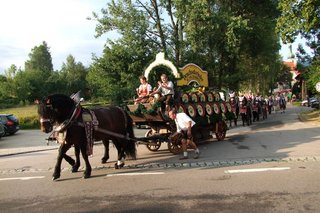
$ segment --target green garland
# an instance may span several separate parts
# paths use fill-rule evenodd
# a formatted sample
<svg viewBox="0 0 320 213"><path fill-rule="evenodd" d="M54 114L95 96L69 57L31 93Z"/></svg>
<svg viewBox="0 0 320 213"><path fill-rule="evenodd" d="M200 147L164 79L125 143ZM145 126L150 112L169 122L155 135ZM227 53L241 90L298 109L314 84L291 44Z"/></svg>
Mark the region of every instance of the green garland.
<svg viewBox="0 0 320 213"><path fill-rule="evenodd" d="M139 103L137 108L135 109L137 110L131 111L133 112L127 110L127 111L130 115L141 116L145 114L152 115L156 115L158 112L158 110L161 105L161 103L157 102L156 103L152 105L151 109L147 110L147 109L143 104Z"/></svg>
<svg viewBox="0 0 320 213"><path fill-rule="evenodd" d="M151 115L157 115L158 111L158 110L161 106L161 103L159 102L157 102L153 104L151 108L152 109L146 110L146 114Z"/></svg>

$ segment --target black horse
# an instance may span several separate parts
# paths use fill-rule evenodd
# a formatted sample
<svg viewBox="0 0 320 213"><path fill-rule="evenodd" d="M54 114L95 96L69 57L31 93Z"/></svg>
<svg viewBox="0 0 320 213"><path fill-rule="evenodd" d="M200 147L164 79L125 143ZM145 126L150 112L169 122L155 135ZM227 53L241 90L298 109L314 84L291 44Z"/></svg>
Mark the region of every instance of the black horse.
<svg viewBox="0 0 320 213"><path fill-rule="evenodd" d="M240 96L239 99L239 106L241 118L242 118L243 126L245 126L245 122L248 126L252 124L252 112L251 108L250 103L245 96Z"/></svg>
<svg viewBox="0 0 320 213"><path fill-rule="evenodd" d="M65 158L67 162L73 166L72 172L76 172L80 166L80 150L86 165L86 168L84 174L84 178L89 178L91 175L91 166L87 157L92 149L93 141L102 141L105 147L105 153L101 163L105 163L109 157L109 140L112 140L118 152L118 162L115 164L116 168L120 167L124 165L124 159L126 155L130 156L132 159L136 159L136 151L134 136L132 120L125 111L118 107L112 106L101 108L96 108L90 110L83 108L68 96L60 94L54 94L44 98L39 102L38 113L40 117L41 129L44 132L48 133L53 130L54 124L59 126L54 130L65 136L60 146L56 164L53 175L53 180L60 178L62 158ZM69 157L66 153L73 144L75 148L76 161Z"/></svg>

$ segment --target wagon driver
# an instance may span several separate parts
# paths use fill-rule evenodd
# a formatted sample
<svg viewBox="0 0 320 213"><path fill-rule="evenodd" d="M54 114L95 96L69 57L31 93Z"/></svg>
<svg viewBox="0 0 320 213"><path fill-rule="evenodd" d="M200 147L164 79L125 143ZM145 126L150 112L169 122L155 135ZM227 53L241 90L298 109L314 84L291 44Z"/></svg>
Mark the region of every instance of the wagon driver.
<svg viewBox="0 0 320 213"><path fill-rule="evenodd" d="M173 109L169 111L169 117L173 120L175 121L177 132L182 134L183 136L181 140L183 155L180 159L181 160L188 159L188 155L187 148L188 145L195 150L194 160L195 159L199 158L199 156L200 152L193 140L193 135L195 134L196 128L195 122L185 113L176 113L176 109Z"/></svg>

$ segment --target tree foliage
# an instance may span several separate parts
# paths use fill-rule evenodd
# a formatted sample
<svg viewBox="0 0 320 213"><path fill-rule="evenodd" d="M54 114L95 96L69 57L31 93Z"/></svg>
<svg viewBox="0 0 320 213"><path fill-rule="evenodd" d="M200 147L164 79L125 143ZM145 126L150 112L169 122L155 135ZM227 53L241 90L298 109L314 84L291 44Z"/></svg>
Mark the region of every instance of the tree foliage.
<svg viewBox="0 0 320 213"><path fill-rule="evenodd" d="M302 1L298 0L280 0L278 6L281 14L277 21L277 31L284 43L293 43L299 35L306 40L306 45L310 48L312 52L312 56L307 53L301 45L299 47L299 52L298 56L301 62L311 65L308 67L303 75L308 85L308 89L313 92L315 92L315 84L320 81L319 71L320 53L320 0L306 0Z"/></svg>

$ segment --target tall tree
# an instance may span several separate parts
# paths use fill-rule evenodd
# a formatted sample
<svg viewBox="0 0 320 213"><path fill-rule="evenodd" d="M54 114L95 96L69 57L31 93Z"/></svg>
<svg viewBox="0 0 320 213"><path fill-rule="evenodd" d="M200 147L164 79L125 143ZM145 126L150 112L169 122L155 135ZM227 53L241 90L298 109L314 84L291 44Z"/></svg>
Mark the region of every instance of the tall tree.
<svg viewBox="0 0 320 213"><path fill-rule="evenodd" d="M307 87L311 92L316 93L315 88L315 84L320 81L319 67L320 61L320 0L306 0L302 1L298 0L280 0L278 5L281 15L277 21L277 31L280 35L284 43L293 43L299 35L307 41L306 44L312 51L312 55L307 54L302 45L299 46L299 52L298 56L302 63L306 63L310 65L305 70L303 76L307 83Z"/></svg>
<svg viewBox="0 0 320 213"><path fill-rule="evenodd" d="M62 66L60 73L61 77L65 83L65 91L67 94L71 94L76 92L80 90L84 90L86 86L86 79L87 71L86 69L81 62L76 62L74 57L72 55L68 55L66 59L66 63L63 63Z"/></svg>
<svg viewBox="0 0 320 213"><path fill-rule="evenodd" d="M26 97L29 101L33 101L35 99L40 98L47 94L51 93L53 88L47 88L46 82L50 77L53 73L53 67L51 55L49 48L46 42L44 40L41 45L34 47L29 55L29 59L25 63L25 78L24 80L29 82L31 91L26 91L26 94L30 94Z"/></svg>

